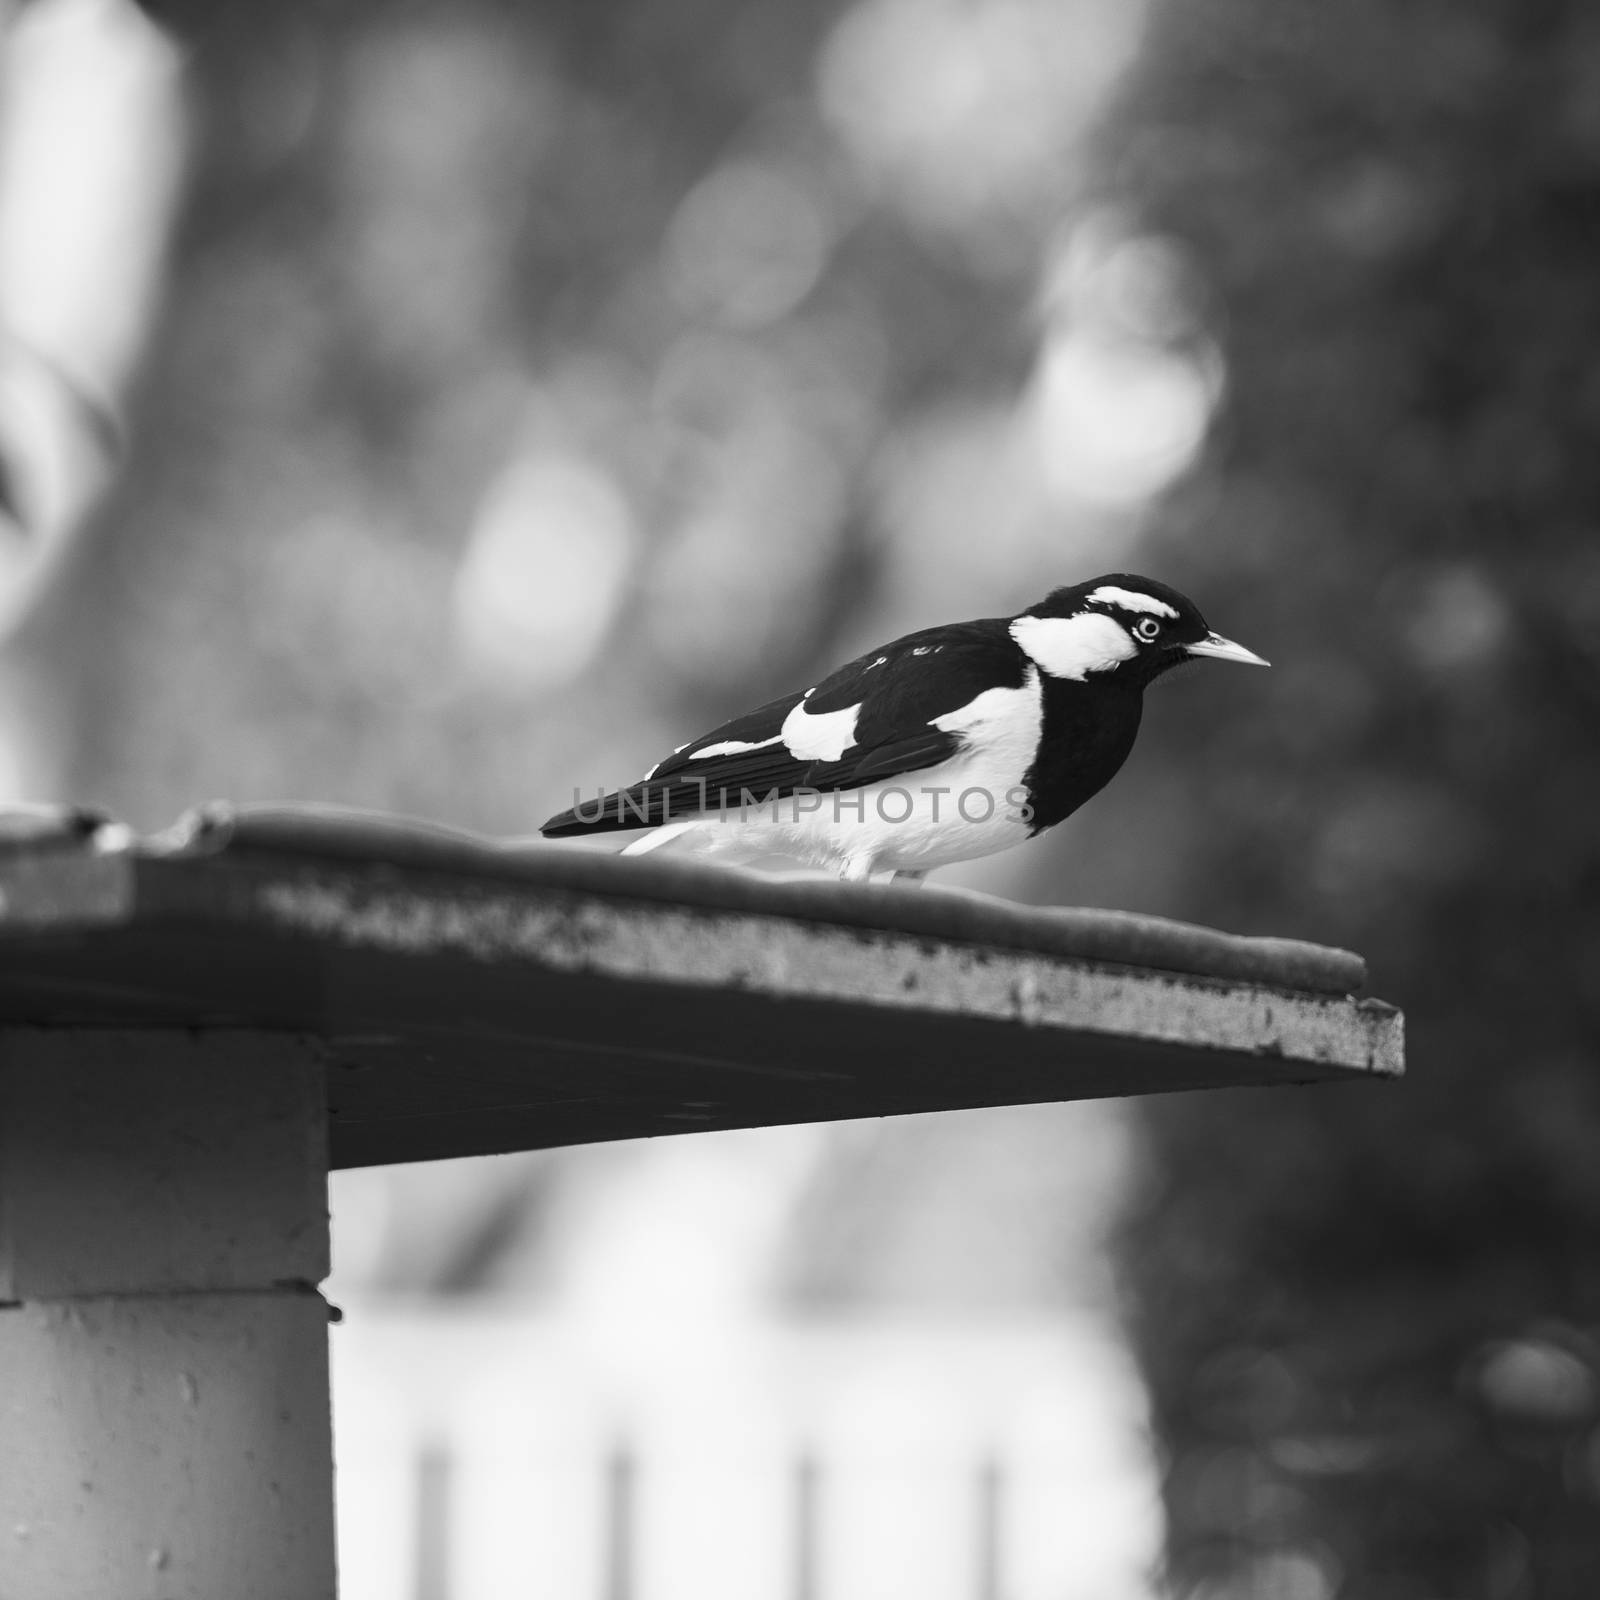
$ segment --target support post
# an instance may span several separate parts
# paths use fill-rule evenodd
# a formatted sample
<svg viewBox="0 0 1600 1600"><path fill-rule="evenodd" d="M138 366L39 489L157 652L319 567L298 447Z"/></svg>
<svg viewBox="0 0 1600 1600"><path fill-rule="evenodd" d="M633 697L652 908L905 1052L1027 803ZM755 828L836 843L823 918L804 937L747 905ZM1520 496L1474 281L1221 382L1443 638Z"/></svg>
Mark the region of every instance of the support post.
<svg viewBox="0 0 1600 1600"><path fill-rule="evenodd" d="M312 1045L288 1036L251 1032L0 1030L0 1589L8 1600L334 1600L335 1580L326 1306L316 1289L328 1272L327 1117L323 1070Z"/></svg>

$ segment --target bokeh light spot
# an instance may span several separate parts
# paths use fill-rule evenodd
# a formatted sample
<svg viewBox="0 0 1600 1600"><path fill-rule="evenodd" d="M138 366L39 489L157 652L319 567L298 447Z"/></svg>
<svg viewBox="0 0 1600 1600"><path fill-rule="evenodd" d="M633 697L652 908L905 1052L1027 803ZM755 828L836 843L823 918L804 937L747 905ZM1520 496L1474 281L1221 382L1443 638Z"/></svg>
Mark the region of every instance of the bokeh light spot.
<svg viewBox="0 0 1600 1600"><path fill-rule="evenodd" d="M672 294L688 310L735 328L750 328L773 322L795 308L819 281L832 241L833 221L817 188L775 167L751 161L735 161L720 168L694 188L680 206L669 228L665 249L665 271Z"/></svg>
<svg viewBox="0 0 1600 1600"><path fill-rule="evenodd" d="M488 672L508 674L523 686L559 683L584 672L603 643L617 610L633 553L635 533L631 509L613 481L590 462L564 453L522 458L511 465L485 494L456 580L455 604L459 635L470 663Z"/></svg>

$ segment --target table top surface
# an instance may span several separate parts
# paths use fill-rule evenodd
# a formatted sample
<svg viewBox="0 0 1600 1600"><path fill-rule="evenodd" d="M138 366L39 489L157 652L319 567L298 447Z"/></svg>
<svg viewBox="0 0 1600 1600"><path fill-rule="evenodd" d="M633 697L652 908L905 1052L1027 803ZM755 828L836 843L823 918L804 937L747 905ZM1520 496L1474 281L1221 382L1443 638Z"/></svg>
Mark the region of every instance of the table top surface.
<svg viewBox="0 0 1600 1600"><path fill-rule="evenodd" d="M1402 1017L1361 993L1367 975L1359 956L1296 941L1246 938L1130 913L1025 906L960 891L774 878L740 870L537 843L493 841L427 823L322 806L203 806L163 833L142 837L100 816L58 807L0 812L0 1024L46 1028L263 1030L309 1036L327 1056L334 1165L363 1165L708 1129L1198 1088L1397 1076L1403 1068Z"/></svg>

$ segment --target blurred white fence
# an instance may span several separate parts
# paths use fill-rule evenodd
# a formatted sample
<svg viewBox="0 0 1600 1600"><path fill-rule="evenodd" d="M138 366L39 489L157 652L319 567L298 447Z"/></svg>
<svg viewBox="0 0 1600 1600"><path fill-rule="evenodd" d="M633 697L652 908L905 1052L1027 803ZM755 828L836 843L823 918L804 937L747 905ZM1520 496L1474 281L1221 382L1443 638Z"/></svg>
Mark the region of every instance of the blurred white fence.
<svg viewBox="0 0 1600 1600"><path fill-rule="evenodd" d="M1008 1323L853 1320L722 1325L590 1326L513 1311L457 1313L361 1306L333 1333L342 1600L1147 1600L1159 1526L1140 1386L1115 1338L1099 1318L1050 1317Z"/></svg>

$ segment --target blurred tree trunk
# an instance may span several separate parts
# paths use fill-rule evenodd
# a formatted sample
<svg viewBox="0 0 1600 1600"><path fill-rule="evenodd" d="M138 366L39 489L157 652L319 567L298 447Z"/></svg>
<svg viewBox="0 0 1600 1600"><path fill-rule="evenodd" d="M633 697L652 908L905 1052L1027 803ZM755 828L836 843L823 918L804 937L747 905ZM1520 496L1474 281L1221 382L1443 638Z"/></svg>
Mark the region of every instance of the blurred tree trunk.
<svg viewBox="0 0 1600 1600"><path fill-rule="evenodd" d="M1600 1568L1597 1336L1600 1315L1600 544L1600 14L1584 0L1524 4L1196 0L1159 6L1143 69L1105 146L1115 195L1191 256L1228 361L1228 394L1206 472L1166 509L1158 559L1177 582L1202 574L1209 607L1276 663L1270 688L1195 698L1167 744L1185 910L1228 926L1346 942L1371 957L1375 990L1410 1012L1411 1076L1401 1088L1179 1098L1147 1108L1149 1184L1121 1246L1135 1325L1169 1452L1170 1559L1176 1594L1484 1600L1589 1596Z"/></svg>

